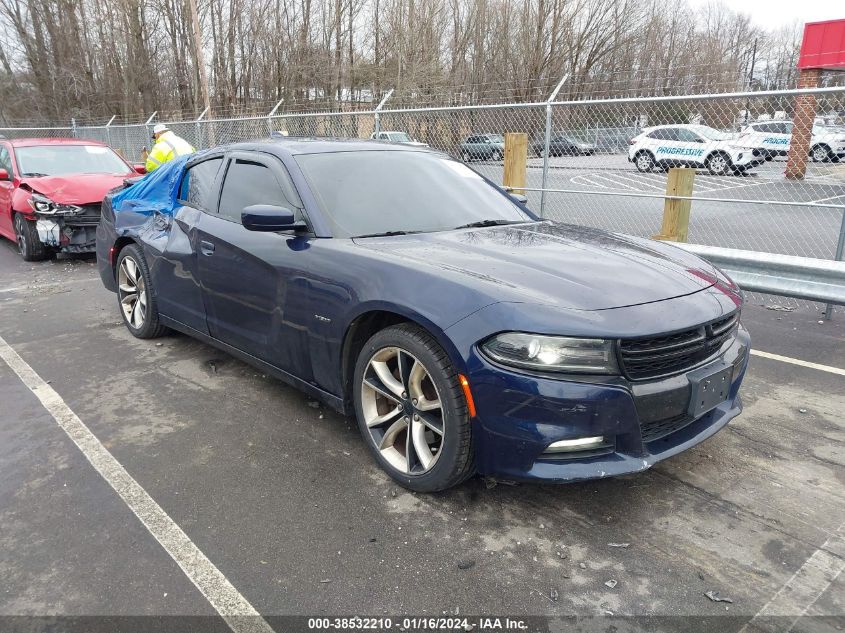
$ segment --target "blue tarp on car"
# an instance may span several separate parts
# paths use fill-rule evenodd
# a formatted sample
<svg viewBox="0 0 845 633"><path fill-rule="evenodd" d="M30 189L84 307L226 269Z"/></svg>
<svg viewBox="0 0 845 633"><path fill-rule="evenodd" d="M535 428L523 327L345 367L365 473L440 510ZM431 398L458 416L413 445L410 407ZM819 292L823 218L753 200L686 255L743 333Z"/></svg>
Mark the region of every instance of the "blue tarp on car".
<svg viewBox="0 0 845 633"><path fill-rule="evenodd" d="M185 165L189 159L197 155L192 154L175 158L167 162L135 184L112 196L111 203L116 216L122 212L131 212L141 215L150 215L157 212L171 217L175 208L178 191Z"/></svg>

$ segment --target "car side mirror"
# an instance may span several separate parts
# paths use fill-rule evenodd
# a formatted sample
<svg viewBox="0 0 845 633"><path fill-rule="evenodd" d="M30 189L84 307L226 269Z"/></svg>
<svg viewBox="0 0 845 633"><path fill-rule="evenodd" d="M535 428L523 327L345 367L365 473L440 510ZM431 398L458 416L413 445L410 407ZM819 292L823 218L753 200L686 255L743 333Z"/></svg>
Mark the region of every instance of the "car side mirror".
<svg viewBox="0 0 845 633"><path fill-rule="evenodd" d="M251 231L272 232L290 230L301 230L306 228L305 224L296 220L294 211L280 206L259 204L249 206L243 209L241 219L244 228Z"/></svg>
<svg viewBox="0 0 845 633"><path fill-rule="evenodd" d="M0 181L5 181L10 180L10 176L8 171L6 169L0 168Z"/></svg>
<svg viewBox="0 0 845 633"><path fill-rule="evenodd" d="M134 164L133 168L135 172L141 175L145 175L147 172L145 165L141 164Z"/></svg>
<svg viewBox="0 0 845 633"><path fill-rule="evenodd" d="M529 199L524 195L511 192L507 192L509 196L516 201L524 205L527 205Z"/></svg>

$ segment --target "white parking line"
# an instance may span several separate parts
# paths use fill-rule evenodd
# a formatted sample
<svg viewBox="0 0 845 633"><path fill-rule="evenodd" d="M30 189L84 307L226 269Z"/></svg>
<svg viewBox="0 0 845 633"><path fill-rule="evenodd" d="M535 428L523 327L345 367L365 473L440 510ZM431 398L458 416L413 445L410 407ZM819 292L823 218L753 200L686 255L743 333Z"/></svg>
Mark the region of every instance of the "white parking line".
<svg viewBox="0 0 845 633"><path fill-rule="evenodd" d="M845 567L845 560L832 552L837 550L836 541L841 541L845 535L845 523L843 523L833 535L815 551L780 589L739 632L754 631L777 631L790 632L798 619L803 616L822 594L834 583ZM771 628L771 621L758 628L759 621L766 618L790 619Z"/></svg>
<svg viewBox="0 0 845 633"><path fill-rule="evenodd" d="M751 355L778 361L835 374L845 376L845 369L805 361L758 350L751 349Z"/></svg>
<svg viewBox="0 0 845 633"><path fill-rule="evenodd" d="M172 519L125 469L63 400L59 394L36 373L4 339L0 336L0 356L37 398L95 469L118 494L137 517L235 633L272 633L272 628Z"/></svg>

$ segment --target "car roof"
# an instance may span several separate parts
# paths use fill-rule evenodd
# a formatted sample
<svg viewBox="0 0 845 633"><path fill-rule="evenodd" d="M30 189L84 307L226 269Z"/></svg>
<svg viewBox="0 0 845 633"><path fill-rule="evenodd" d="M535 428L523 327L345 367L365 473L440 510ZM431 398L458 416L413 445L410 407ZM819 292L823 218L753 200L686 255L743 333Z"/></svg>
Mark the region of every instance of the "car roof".
<svg viewBox="0 0 845 633"><path fill-rule="evenodd" d="M299 137L285 137L268 139L250 142L237 143L226 146L225 151L258 151L274 153L286 153L292 155L314 154L359 151L389 151L432 152L433 150L422 147L399 145L383 141L365 139L347 138Z"/></svg>
<svg viewBox="0 0 845 633"><path fill-rule="evenodd" d="M101 142L87 139L69 138L32 138L5 139L14 147L25 147L51 145L93 145L106 147L107 145Z"/></svg>

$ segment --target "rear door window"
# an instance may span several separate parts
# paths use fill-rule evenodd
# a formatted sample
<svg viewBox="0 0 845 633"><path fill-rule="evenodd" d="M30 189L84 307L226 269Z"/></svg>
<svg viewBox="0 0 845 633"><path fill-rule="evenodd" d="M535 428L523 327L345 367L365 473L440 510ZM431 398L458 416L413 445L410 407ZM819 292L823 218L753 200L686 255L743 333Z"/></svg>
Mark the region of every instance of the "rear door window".
<svg viewBox="0 0 845 633"><path fill-rule="evenodd" d="M182 203L195 208L207 211L213 208L213 193L215 180L223 160L222 157L216 157L191 166L184 174L180 186L179 199Z"/></svg>
<svg viewBox="0 0 845 633"><path fill-rule="evenodd" d="M8 172L10 179L13 175L13 171L11 158L10 153L8 149L5 145L0 145L0 169L4 169Z"/></svg>

